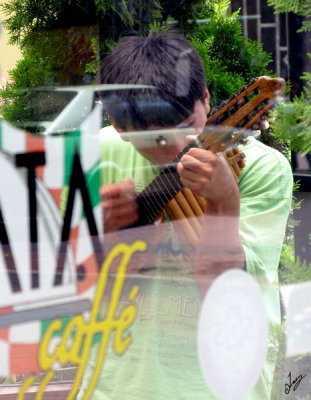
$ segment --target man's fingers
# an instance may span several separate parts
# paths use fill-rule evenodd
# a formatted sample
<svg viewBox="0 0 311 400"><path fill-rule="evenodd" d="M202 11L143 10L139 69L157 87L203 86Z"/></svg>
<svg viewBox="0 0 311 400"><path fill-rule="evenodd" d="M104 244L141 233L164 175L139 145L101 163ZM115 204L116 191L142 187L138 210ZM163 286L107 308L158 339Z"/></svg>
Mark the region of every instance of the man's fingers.
<svg viewBox="0 0 311 400"><path fill-rule="evenodd" d="M104 218L105 220L113 215L115 216L115 218L121 217L125 216L129 214L137 214L137 205L135 202L131 202L127 204L122 204L118 206L113 205L112 207L109 202L103 202Z"/></svg>
<svg viewBox="0 0 311 400"><path fill-rule="evenodd" d="M129 206L129 205L134 206L137 208L135 199L136 198L128 196L130 197L109 198L103 197L102 201L102 205L104 208L105 209L111 208L116 209Z"/></svg>
<svg viewBox="0 0 311 400"><path fill-rule="evenodd" d="M217 162L217 156L213 155L213 157L206 157L202 159L195 158L187 154L181 158L180 162L177 166L177 169L180 175L187 177L190 179L196 179L193 174L197 174L210 175Z"/></svg>
<svg viewBox="0 0 311 400"><path fill-rule="evenodd" d="M137 221L137 215L127 214L126 216L120 217L122 216L117 216L117 217L113 219L109 219L106 221L104 226L105 232L113 232L122 228L124 228L133 224Z"/></svg>
<svg viewBox="0 0 311 400"><path fill-rule="evenodd" d="M103 202L103 206L104 228L105 232L111 232L127 226L131 225L137 221L138 217L137 206L136 202L132 201L128 202L128 204L124 204L119 206L109 206L115 202L114 199Z"/></svg>
<svg viewBox="0 0 311 400"><path fill-rule="evenodd" d="M220 198L222 195L222 189L216 193L216 191L212 190L212 186L215 186L215 182L222 180L225 184L227 181L227 176L232 177L228 164L221 153L214 153L203 149L193 148L188 151L181 159L177 166L177 170L180 176L180 179L183 185L198 194L209 199L215 197Z"/></svg>
<svg viewBox="0 0 311 400"><path fill-rule="evenodd" d="M180 175L180 178L183 184L188 187L189 183L195 184L197 183L204 184L204 185L208 184L212 174L212 172L207 173L203 175L195 172L190 171L186 171Z"/></svg>
<svg viewBox="0 0 311 400"><path fill-rule="evenodd" d="M199 165L200 164L207 164L209 163L215 167L219 160L218 154L213 153L213 152L201 149L196 148L192 148L181 158L180 162L187 168L190 169L196 169Z"/></svg>
<svg viewBox="0 0 311 400"><path fill-rule="evenodd" d="M127 180L120 183L104 185L101 189L102 202L101 203L103 209L104 225L104 232L111 232L127 226L133 224L138 218L135 188L133 181Z"/></svg>
<svg viewBox="0 0 311 400"><path fill-rule="evenodd" d="M194 135L187 135L185 138L185 143L188 144L198 136Z"/></svg>
<svg viewBox="0 0 311 400"><path fill-rule="evenodd" d="M102 187L100 193L103 198L107 199L111 198L130 197L135 197L135 188L134 184L131 180L127 180L123 182L118 184L107 184Z"/></svg>
<svg viewBox="0 0 311 400"><path fill-rule="evenodd" d="M178 168L182 171L188 170L195 171L199 168L200 168L201 161L186 154L181 159L179 165L178 163Z"/></svg>

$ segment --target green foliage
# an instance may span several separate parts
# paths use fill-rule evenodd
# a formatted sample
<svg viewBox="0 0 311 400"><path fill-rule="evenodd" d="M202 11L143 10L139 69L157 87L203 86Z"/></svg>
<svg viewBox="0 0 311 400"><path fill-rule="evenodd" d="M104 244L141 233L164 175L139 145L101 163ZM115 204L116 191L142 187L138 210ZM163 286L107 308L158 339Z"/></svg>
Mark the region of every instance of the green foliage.
<svg viewBox="0 0 311 400"><path fill-rule="evenodd" d="M304 89L306 96L309 101L311 101L311 73L309 72L304 72L302 76L302 80L303 78L306 82L306 85ZM308 55L311 59L310 54L308 54Z"/></svg>
<svg viewBox="0 0 311 400"><path fill-rule="evenodd" d="M177 29L186 30L193 24L188 20L195 15L195 7L203 0L190 0L178 2L171 0L80 0L75 1L67 0L35 0L8 0L0 6L7 17L3 24L9 33L10 43L19 45L25 55L29 58L32 54L35 61L44 59L45 68L54 73L62 84L72 84L66 71L71 71L71 75L80 75L82 80L84 73L97 70L99 62L111 51L112 45L116 43L122 31L136 30L143 35L147 34L151 24L162 24L166 21L173 18L177 23ZM63 77L57 76L63 72Z"/></svg>
<svg viewBox="0 0 311 400"><path fill-rule="evenodd" d="M88 26L96 24L107 15L117 15L126 24L132 24L133 18L130 14L129 10L126 6L127 2L118 2L111 0L80 0L73 2L69 0L55 0L52 2L48 0L38 0L34 2L31 0L10 0L2 5L3 12L8 16L4 23L5 26L10 33L10 41L23 47L32 44L31 34L46 31L60 29L67 29L74 26Z"/></svg>
<svg viewBox="0 0 311 400"><path fill-rule="evenodd" d="M199 53L203 61L206 74L207 84L210 93L211 103L212 107L229 98L231 94L237 92L246 81L239 75L228 71L227 67L219 59L211 57L206 50L206 44L194 39L192 43Z"/></svg>
<svg viewBox="0 0 311 400"><path fill-rule="evenodd" d="M74 2L67 0L38 0L34 3L33 0L9 0L1 6L2 9L7 17L4 24L10 34L10 41L23 47L32 43L30 34L49 30L62 29L67 29L74 26L90 26L99 25L104 35L104 39L111 39L116 40L119 36L120 32L127 29L134 29L145 35L148 31L150 24L156 21L164 23L170 17L177 21L179 27L185 27L192 24L187 21L192 17L196 17L196 5L202 3L202 0L190 0L177 2L174 0L126 0L122 1L110 0L78 0Z"/></svg>
<svg viewBox="0 0 311 400"><path fill-rule="evenodd" d="M274 120L271 126L271 131L274 137L278 139L289 143L291 150L307 153L311 151L311 104L305 95L300 97L296 97L292 102L281 102L276 108L274 112Z"/></svg>
<svg viewBox="0 0 311 400"><path fill-rule="evenodd" d="M229 3L227 0L217 0L212 6L207 4L205 11L201 10L199 14L202 19L208 19L210 22L196 26L188 37L199 53L203 60L206 72L207 82L209 89L211 93L212 105L218 104L223 100L229 99L230 95L238 91L242 85L247 84L252 78L263 75L268 73L267 66L271 60L270 56L262 50L262 46L259 42L251 40L242 34L242 27L240 22L238 12L231 15L226 14Z"/></svg>
<svg viewBox="0 0 311 400"><path fill-rule="evenodd" d="M277 13L292 12L299 15L306 17L311 17L311 0L268 0L269 5L274 7L276 12ZM311 31L311 21L305 20L302 25L301 32L306 31Z"/></svg>
<svg viewBox="0 0 311 400"><path fill-rule="evenodd" d="M168 30L171 24L183 32L199 53L203 61L206 73L207 83L211 96L211 102L212 106L219 104L221 101L226 100L254 77L267 74L267 66L271 60L269 55L263 51L262 46L259 42L251 40L243 35L238 13L229 14L228 9L230 4L229 0L199 0L193 1L187 12L184 8L179 9L184 13L182 15L175 12L175 16L178 18L177 25L170 18L154 21L150 26L150 30L159 32ZM206 23L197 23L196 20L206 21ZM187 24L185 23L187 15L189 17ZM161 1L162 8L166 2ZM192 2L187 1L188 5Z"/></svg>
<svg viewBox="0 0 311 400"><path fill-rule="evenodd" d="M92 39L91 37L91 44L90 48L93 54L90 60L90 61L85 64L85 71L86 73L90 73L95 75L98 71L98 66L100 65L99 54L99 47L98 38L93 37ZM112 41L107 41L107 47L111 46L111 49L114 45L114 42Z"/></svg>
<svg viewBox="0 0 311 400"><path fill-rule="evenodd" d="M35 3L30 0L12 0L1 5L1 9L8 18L4 21L4 25L10 34L10 38L9 42L13 44L17 44L23 47L23 46L27 44L27 38L30 33L41 31L45 25L53 25L53 19L55 18L55 14L60 11L63 4L62 0L56 0L51 8L43 1L39 1ZM41 12L43 7L45 7L45 12Z"/></svg>
<svg viewBox="0 0 311 400"><path fill-rule="evenodd" d="M288 12L292 12L297 14L301 13L308 4L311 5L310 0L268 0L269 5L274 7L276 11L276 13Z"/></svg>
<svg viewBox="0 0 311 400"><path fill-rule="evenodd" d="M13 122L18 120L19 116L23 114L24 102L24 89L42 86L47 86L63 84L74 84L81 83L84 76L85 72L92 72L97 70L98 61L95 54L92 50L92 45L97 46L94 42L94 38L97 33L95 28L76 27L65 30L60 29L50 32L38 32L29 34L28 40L31 45L25 45L22 50L23 58L19 61L14 69L8 72L13 83L8 85L0 93L1 98L0 113L7 120Z"/></svg>
<svg viewBox="0 0 311 400"><path fill-rule="evenodd" d="M311 264L304 260L302 262L299 257L294 257L292 250L289 256L288 252L293 249L288 249L288 251L282 254L281 261L282 268L280 274L282 279L285 284L302 283L311 280Z"/></svg>
<svg viewBox="0 0 311 400"><path fill-rule="evenodd" d="M211 19L211 20L216 17L220 17L220 16L224 17L227 15L229 7L230 7L230 0L203 0L198 3L195 7L196 13L196 18L199 19Z"/></svg>
<svg viewBox="0 0 311 400"><path fill-rule="evenodd" d="M220 59L223 65L227 67L234 74L242 76L247 80L259 75L263 71L270 60L269 56L263 52L261 45L257 42L253 41L242 35L242 28L236 13L229 17L214 18L211 22L205 25L200 25L196 30L194 34L197 40L205 45L205 49L211 59Z"/></svg>
<svg viewBox="0 0 311 400"><path fill-rule="evenodd" d="M0 93L1 100L0 105L0 114L2 118L12 122L17 121L22 114L25 106L23 99L24 98L25 88L35 87L54 84L54 76L46 67L43 60L34 58L32 55L26 54L23 59L19 61L14 69L9 72L10 77L13 83L7 84L5 88Z"/></svg>
<svg viewBox="0 0 311 400"><path fill-rule="evenodd" d="M153 33L162 33L169 32L170 28L168 24L164 24L158 21L155 21L151 23L149 27L149 31ZM173 22L172 20L168 22L170 22L173 24L174 24L174 20Z"/></svg>
<svg viewBox="0 0 311 400"><path fill-rule="evenodd" d="M46 69L53 71L56 75L62 70L72 71L71 75L80 75L82 80L85 69L93 71L97 62L102 59L109 51L109 44L117 40L121 31L135 29L141 33L146 33L151 22L161 17L161 5L159 0L142 0L138 2L134 0L119 1L111 0L78 0L73 2L69 0L57 0L53 1L47 0L9 0L0 7L7 17L4 24L9 33L11 43L19 45L26 55L31 49L36 48L38 57L46 59ZM72 84L69 75L65 73L59 80L63 83ZM92 40L95 36L99 43L95 46ZM97 54L92 52L97 47ZM87 33L84 37L83 32Z"/></svg>

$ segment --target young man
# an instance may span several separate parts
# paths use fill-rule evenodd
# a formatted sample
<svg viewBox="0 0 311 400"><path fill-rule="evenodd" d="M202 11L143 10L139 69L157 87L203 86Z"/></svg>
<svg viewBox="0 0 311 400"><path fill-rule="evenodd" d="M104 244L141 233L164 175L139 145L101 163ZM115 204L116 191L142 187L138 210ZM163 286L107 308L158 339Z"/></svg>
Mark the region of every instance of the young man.
<svg viewBox="0 0 311 400"><path fill-rule="evenodd" d="M200 301L206 286L198 290L201 282L209 282L230 268L244 268L261 282L272 322L278 322L280 317L277 268L291 201L292 180L289 165L279 153L252 139L243 149L247 165L237 185L224 156L199 148L192 148L180 159L177 168L182 184L207 200L206 212L202 220L201 237L194 255L186 253L172 225L168 222L162 227L148 227L141 239L155 238L157 230L161 229L161 236L153 248L157 256L144 265L144 273L151 278L140 281L140 294L137 302L138 316L131 330L133 342L127 352L120 357L111 350L106 359L101 378L92 398L96 400L133 399L188 399L214 399L203 379L198 360L196 347L197 323ZM105 230L108 234L135 223L138 217L135 196L158 172L162 166L171 161L181 149L178 144L171 143L167 146L146 146L134 132L146 130L190 126L198 133L203 131L209 110L209 95L206 87L203 66L198 54L182 36L174 34L163 34L146 37L130 37L122 39L113 53L106 58L101 70L101 83L147 85L138 89L109 92L103 100L114 128L105 128L101 134L102 146L102 197ZM269 399L274 366L267 363L265 372L247 399ZM82 400L96 361L94 356L80 395ZM128 132L126 142L119 138L123 132ZM138 272L134 264L129 271Z"/></svg>

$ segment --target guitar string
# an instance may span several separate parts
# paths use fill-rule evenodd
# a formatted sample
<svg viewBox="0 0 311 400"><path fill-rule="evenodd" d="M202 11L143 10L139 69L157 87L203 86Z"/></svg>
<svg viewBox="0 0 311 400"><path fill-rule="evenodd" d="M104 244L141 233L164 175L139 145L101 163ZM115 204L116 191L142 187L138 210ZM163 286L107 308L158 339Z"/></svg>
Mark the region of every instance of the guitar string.
<svg viewBox="0 0 311 400"><path fill-rule="evenodd" d="M188 151L191 145L187 145L172 161L169 166L164 169L140 194L146 201L145 202L143 207L148 214L149 223L151 222L172 198L182 189L182 183L174 177L178 173L175 166L179 161L182 156ZM148 193L152 195L155 199L158 206L153 205L148 201L148 197L151 197ZM171 180L175 181L177 188L172 185ZM156 184L160 190L153 190ZM169 189L166 182L170 185L173 190ZM176 172L172 174L172 168ZM192 147L194 147L195 143L196 142L192 143ZM172 179L167 178L169 174ZM158 193L158 198L154 193ZM165 196L168 192L169 197ZM166 200L162 200L164 196ZM162 204L158 202L161 200ZM161 180L162 184L159 184ZM163 185L166 191L163 189Z"/></svg>
<svg viewBox="0 0 311 400"><path fill-rule="evenodd" d="M160 208L164 207L163 206L163 205L159 203L158 198L156 194L156 190L154 190L153 186L155 182L153 182L153 185L149 185L145 190L146 193L152 202L152 197L157 205L154 207L158 206ZM155 210L158 208L154 208L152 211L153 211L153 215L155 212ZM154 215L155 217L158 214Z"/></svg>
<svg viewBox="0 0 311 400"><path fill-rule="evenodd" d="M144 208L147 211L149 211L149 217L150 215L152 219L153 218L158 214L155 211L154 206L151 205L153 204L150 204L149 200L151 197L152 194L155 199L155 194L151 192L155 192L152 187L152 185L153 181L148 185L147 185L145 189L138 195L141 196L147 201L144 204L143 202ZM156 203L162 207L158 202L156 198Z"/></svg>
<svg viewBox="0 0 311 400"><path fill-rule="evenodd" d="M150 210L148 206L148 200L145 196L144 192L141 192L137 198L137 201L140 207L139 207L142 213L142 210L145 214L144 217L147 217L147 222L151 222L153 218L152 209L150 214ZM142 196L145 201L146 202L141 202L139 201Z"/></svg>
<svg viewBox="0 0 311 400"><path fill-rule="evenodd" d="M162 187L158 183L156 178L155 180L150 183L140 194L146 201L144 204L144 210L148 212L149 216L149 222L151 222L156 215L162 210L169 200L166 195ZM152 196L148 196L149 192L155 199L158 206L159 207L157 207L149 202L147 198ZM152 188L156 185L154 184L157 184L160 191L158 191L159 196L155 196L156 190ZM163 199L161 196L161 191L164 195L167 201L163 201ZM161 200L162 204L158 202ZM159 174L157 178L159 178ZM146 198L146 194L148 197ZM175 194L177 193L176 191Z"/></svg>
<svg viewBox="0 0 311 400"><path fill-rule="evenodd" d="M166 168L138 195L141 196L146 200L146 196L149 192L154 197L158 206L154 205L149 203L149 201L145 202L143 208L148 212L149 216L153 219L165 206L181 189L180 184L176 180L174 176L171 172L170 169ZM176 189L169 180L167 174L169 173L179 187ZM173 190L169 189L166 183L167 181ZM160 190L153 189L156 185ZM166 192L169 196L167 198ZM156 194L154 193L158 193L158 197ZM165 200L162 198L165 197Z"/></svg>

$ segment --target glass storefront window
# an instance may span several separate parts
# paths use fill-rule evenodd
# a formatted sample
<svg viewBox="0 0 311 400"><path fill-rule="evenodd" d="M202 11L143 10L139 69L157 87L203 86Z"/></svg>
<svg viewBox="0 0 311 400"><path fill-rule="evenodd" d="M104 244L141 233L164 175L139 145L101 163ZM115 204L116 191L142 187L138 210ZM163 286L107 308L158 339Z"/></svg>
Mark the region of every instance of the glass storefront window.
<svg viewBox="0 0 311 400"><path fill-rule="evenodd" d="M38 5L37 11L27 0L6 1L3 7L7 21L3 26L13 42L22 49L20 61L6 74L9 79L0 91L0 272L0 399L68 399L120 400L204 399L237 400L308 398L310 385L310 243L310 169L308 165L310 89L308 84L308 19L303 15L305 8L289 9L275 1L197 1L175 4L168 2L114 2L113 6L99 3ZM300 186L293 202L292 193L298 181ZM305 33L296 33L301 26L307 26ZM296 21L295 29L289 29L290 21ZM304 170L299 162L306 154ZM291 89L286 89L287 80L292 80ZM292 161L298 153L298 168Z"/></svg>

